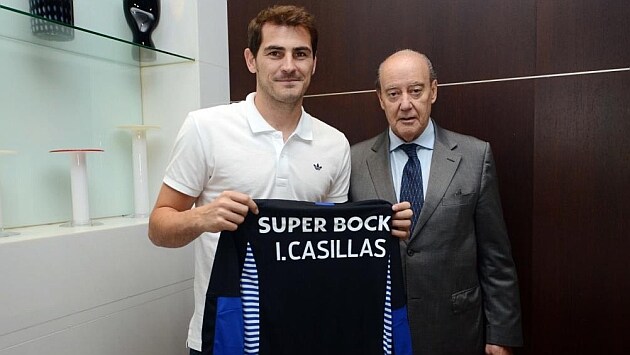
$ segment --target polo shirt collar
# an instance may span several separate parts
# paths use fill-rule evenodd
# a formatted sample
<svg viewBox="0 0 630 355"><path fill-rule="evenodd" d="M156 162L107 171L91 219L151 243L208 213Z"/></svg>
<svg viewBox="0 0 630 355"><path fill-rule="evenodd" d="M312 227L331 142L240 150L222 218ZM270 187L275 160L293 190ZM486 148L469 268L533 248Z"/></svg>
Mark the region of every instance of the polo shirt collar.
<svg viewBox="0 0 630 355"><path fill-rule="evenodd" d="M254 100L256 93L254 92L247 95L246 99L247 111L247 118L249 126L253 133L272 132L276 131L263 117L257 109L254 103ZM313 140L313 133L312 128L313 126L312 117L301 108L301 117L295 130L291 136L295 135L304 140Z"/></svg>

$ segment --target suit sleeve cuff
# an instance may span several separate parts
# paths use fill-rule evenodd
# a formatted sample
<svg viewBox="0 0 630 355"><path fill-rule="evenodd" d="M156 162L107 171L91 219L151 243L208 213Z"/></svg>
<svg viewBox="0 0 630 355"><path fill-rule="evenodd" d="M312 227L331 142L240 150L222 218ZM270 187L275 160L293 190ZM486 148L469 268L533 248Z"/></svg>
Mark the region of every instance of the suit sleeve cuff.
<svg viewBox="0 0 630 355"><path fill-rule="evenodd" d="M519 347L523 346L522 330L517 326L510 328L511 327L490 326L490 325L486 327L486 343L490 344L513 347Z"/></svg>

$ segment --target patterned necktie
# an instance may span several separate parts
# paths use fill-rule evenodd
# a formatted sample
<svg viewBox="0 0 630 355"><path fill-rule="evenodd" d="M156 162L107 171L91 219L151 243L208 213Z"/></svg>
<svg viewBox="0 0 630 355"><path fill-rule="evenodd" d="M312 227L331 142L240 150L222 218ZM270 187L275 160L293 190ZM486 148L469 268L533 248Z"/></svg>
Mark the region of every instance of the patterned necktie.
<svg viewBox="0 0 630 355"><path fill-rule="evenodd" d="M399 202L406 201L410 202L413 213L412 222L410 231L413 231L416 222L424 202L422 176L421 166L416 151L417 144L404 144L399 147L408 155L408 160L404 167L402 177Z"/></svg>

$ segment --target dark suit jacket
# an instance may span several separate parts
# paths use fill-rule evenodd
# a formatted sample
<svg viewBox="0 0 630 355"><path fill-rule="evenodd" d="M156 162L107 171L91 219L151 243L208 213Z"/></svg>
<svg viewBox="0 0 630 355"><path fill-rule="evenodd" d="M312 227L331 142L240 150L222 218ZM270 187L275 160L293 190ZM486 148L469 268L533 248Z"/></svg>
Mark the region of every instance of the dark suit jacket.
<svg viewBox="0 0 630 355"><path fill-rule="evenodd" d="M435 126L436 137L425 201L410 239L400 243L407 296L408 313L413 341L414 353L420 355L445 354L459 354L466 355L483 354L486 343L513 346L522 346L521 316L517 277L502 213L493 157L488 143ZM350 199L355 201L373 198L379 198L395 203L397 199L392 182L389 158L389 138L387 131L352 147L352 169L350 187Z"/></svg>

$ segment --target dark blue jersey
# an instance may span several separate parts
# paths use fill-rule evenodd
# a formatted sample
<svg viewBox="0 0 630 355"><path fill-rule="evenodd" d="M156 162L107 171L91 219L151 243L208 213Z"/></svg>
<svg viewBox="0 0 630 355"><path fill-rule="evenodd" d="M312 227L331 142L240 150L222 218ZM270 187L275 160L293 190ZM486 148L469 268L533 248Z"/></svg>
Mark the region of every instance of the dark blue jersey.
<svg viewBox="0 0 630 355"><path fill-rule="evenodd" d="M257 216L250 213L235 232L223 232L220 237L207 293L202 335L202 353L219 355L230 354L292 355L411 354L411 344L407 318L398 242L391 234L391 204L385 201L375 200L332 205L280 200L256 200L260 212Z"/></svg>

